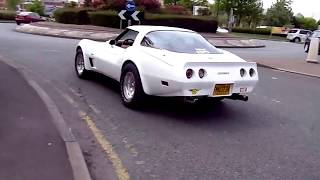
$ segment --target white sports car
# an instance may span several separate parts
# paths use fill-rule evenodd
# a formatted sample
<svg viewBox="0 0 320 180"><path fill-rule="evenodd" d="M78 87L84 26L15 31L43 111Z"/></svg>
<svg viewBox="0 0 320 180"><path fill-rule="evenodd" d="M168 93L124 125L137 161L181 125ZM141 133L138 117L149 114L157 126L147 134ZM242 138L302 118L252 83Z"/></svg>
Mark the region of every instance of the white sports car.
<svg viewBox="0 0 320 180"><path fill-rule="evenodd" d="M81 78L85 78L89 71L95 71L103 74L120 82L121 98L124 104L129 107L135 107L140 104L143 100L144 95L171 97L184 97L189 100L195 101L196 100L221 99L225 97L231 99L248 100L247 94L253 90L258 80L257 63L248 62L229 52L216 48L200 35L193 31L179 28L156 26L130 26L114 39L106 42L98 42L85 39L80 41L76 49L75 64L76 73Z"/></svg>

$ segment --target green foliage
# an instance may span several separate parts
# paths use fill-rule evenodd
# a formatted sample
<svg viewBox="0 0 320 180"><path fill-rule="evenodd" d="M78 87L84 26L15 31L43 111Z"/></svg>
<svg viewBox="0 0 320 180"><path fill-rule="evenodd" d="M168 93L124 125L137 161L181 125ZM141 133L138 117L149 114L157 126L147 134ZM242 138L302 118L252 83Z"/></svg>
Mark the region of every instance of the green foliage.
<svg viewBox="0 0 320 180"><path fill-rule="evenodd" d="M156 14L146 13L145 15L145 19L143 22L143 24L151 25L155 25L168 26L184 28L189 29L200 32L216 32L218 24L214 17L210 16L192 16L180 15L160 14Z"/></svg>
<svg viewBox="0 0 320 180"><path fill-rule="evenodd" d="M179 5L184 7L188 9L192 9L193 6L209 6L209 4L207 0L164 0L164 4L167 5Z"/></svg>
<svg viewBox="0 0 320 180"><path fill-rule="evenodd" d="M218 23L213 16L197 16L183 15L161 14L157 14L145 13L144 18L140 17L142 24L155 25L160 25L178 27L190 29L201 32L215 32L217 28ZM85 22L79 22L87 16L88 18L88 23L93 25L111 27L115 28L119 28L120 24L120 19L117 11L92 11L88 9L62 8L58 9L54 12L54 16L57 22L69 24L80 24Z"/></svg>
<svg viewBox="0 0 320 180"><path fill-rule="evenodd" d="M42 16L44 15L44 7L41 1L37 0L35 0L32 2L33 3L27 6L27 10L33 12L37 13Z"/></svg>
<svg viewBox="0 0 320 180"><path fill-rule="evenodd" d="M299 16L295 16L293 19L293 23L296 28L300 28L312 30L316 30L318 27L318 25L315 19L310 17Z"/></svg>
<svg viewBox="0 0 320 180"><path fill-rule="evenodd" d="M161 8L158 10L153 12L153 13L160 14L168 14L185 15L192 15L192 11L189 11L191 10L185 8L185 7L178 5L168 5L168 6Z"/></svg>
<svg viewBox="0 0 320 180"><path fill-rule="evenodd" d="M64 4L64 8L76 8L77 7L77 3L73 1L72 1L68 3L66 3Z"/></svg>
<svg viewBox="0 0 320 180"><path fill-rule="evenodd" d="M84 7L91 7L92 5L92 1L90 0L84 0Z"/></svg>
<svg viewBox="0 0 320 180"><path fill-rule="evenodd" d="M292 2L291 0L277 0L277 2L270 7L267 11L266 17L265 22L266 20L266 25L272 26L276 26L281 27L289 24L291 21L293 17L293 14L291 6Z"/></svg>
<svg viewBox="0 0 320 180"><path fill-rule="evenodd" d="M89 18L88 11L91 11L91 9L85 9L67 8L61 8L54 11L54 16L57 22L61 23L70 24L90 24L90 20Z"/></svg>
<svg viewBox="0 0 320 180"><path fill-rule="evenodd" d="M103 26L108 27L119 28L120 26L120 18L118 17L118 13L115 11L97 11L95 12L89 12L89 14L90 20L92 25Z"/></svg>
<svg viewBox="0 0 320 180"><path fill-rule="evenodd" d="M233 9L233 13L235 17L236 21L236 25L238 26L245 22L250 26L253 24L257 24L261 21L263 12L263 5L261 0L218 0L217 2L216 0L215 8L217 12L222 11L226 13L229 17L231 9Z"/></svg>
<svg viewBox="0 0 320 180"><path fill-rule="evenodd" d="M233 27L232 32L244 33L253 34L269 35L271 34L271 29L269 28L251 28L253 29L249 28L234 28Z"/></svg>
<svg viewBox="0 0 320 180"><path fill-rule="evenodd" d="M10 10L16 10L18 4L20 4L20 0L7 0L6 3L6 7Z"/></svg>
<svg viewBox="0 0 320 180"><path fill-rule="evenodd" d="M0 10L0 20L14 20L16 15L15 11Z"/></svg>

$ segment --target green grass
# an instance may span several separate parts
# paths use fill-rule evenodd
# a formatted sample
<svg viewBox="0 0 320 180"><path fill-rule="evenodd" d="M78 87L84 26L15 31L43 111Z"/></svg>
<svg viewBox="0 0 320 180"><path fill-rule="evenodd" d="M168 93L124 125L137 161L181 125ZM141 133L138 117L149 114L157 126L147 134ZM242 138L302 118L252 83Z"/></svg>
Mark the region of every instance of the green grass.
<svg viewBox="0 0 320 180"><path fill-rule="evenodd" d="M240 33L232 32L231 35L232 35L245 38L256 39L268 40L281 41L287 41L286 38L287 37L274 36L274 35L272 36L268 35L252 34L244 33Z"/></svg>

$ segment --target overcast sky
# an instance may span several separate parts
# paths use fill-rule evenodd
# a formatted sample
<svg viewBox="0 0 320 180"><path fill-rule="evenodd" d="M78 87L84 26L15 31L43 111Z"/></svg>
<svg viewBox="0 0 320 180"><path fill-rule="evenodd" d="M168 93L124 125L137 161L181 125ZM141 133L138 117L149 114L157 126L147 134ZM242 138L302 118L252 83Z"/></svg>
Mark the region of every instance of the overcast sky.
<svg viewBox="0 0 320 180"><path fill-rule="evenodd" d="M292 9L293 7L294 14L301 13L306 17L313 17L317 20L319 20L320 18L320 0L293 0ZM266 9L270 7L272 4L273 3L277 1L275 0L262 0L264 4L264 8Z"/></svg>

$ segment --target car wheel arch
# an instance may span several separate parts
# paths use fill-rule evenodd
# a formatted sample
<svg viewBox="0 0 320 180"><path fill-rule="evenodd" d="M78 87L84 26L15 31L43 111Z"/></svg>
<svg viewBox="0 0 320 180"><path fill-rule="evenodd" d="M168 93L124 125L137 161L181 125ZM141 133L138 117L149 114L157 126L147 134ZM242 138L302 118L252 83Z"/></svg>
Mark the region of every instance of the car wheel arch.
<svg viewBox="0 0 320 180"><path fill-rule="evenodd" d="M128 59L129 60L125 60L122 65L121 68L121 70L120 77L122 73L125 66L129 64L133 64L136 67L140 77L143 90L145 94L149 94L149 89L146 82L144 77L140 70L141 70L141 67L133 61ZM120 78L119 79L120 81Z"/></svg>
<svg viewBox="0 0 320 180"><path fill-rule="evenodd" d="M89 70L91 70L89 63L87 59L87 54L86 56L85 48L84 48L80 45L78 45L76 49L76 54L80 49L82 51L84 59L84 63L86 64L84 64L86 69Z"/></svg>

